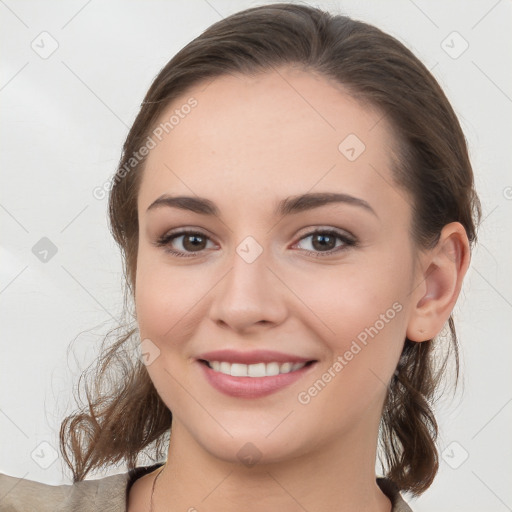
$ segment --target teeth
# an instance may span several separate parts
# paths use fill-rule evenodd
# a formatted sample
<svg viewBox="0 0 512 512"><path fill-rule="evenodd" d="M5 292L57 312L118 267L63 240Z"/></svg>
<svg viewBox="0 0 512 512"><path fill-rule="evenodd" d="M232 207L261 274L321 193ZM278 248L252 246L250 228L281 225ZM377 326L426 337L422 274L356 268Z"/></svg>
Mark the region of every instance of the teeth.
<svg viewBox="0 0 512 512"><path fill-rule="evenodd" d="M276 362L264 363L257 363L248 365L239 363L232 363L226 362L212 361L207 363L215 371L237 377L259 377L272 376L292 372L304 367L306 363L293 363L289 362L281 363Z"/></svg>

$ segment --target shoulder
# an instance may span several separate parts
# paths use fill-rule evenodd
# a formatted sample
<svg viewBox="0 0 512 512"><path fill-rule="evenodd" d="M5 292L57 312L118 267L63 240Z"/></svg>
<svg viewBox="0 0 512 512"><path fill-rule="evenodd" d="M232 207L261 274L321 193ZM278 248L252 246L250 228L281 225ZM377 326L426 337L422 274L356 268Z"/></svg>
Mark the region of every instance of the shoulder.
<svg viewBox="0 0 512 512"><path fill-rule="evenodd" d="M21 478L13 477L0 473L0 512L32 512L36 510L40 512L70 511L77 512L95 512L100 509L104 512L125 512L126 508L128 492L131 486L136 480L160 467L160 463L149 466L138 467L128 472L93 480L85 480L72 484L55 486ZM389 497L392 504L392 512L412 512L411 508L403 499L394 483L384 478L378 478L377 483L385 494Z"/></svg>
<svg viewBox="0 0 512 512"><path fill-rule="evenodd" d="M392 508L391 512L412 512L412 510L402 497L397 486L390 480L386 478L377 478L377 482L382 491L390 500L392 504Z"/></svg>
<svg viewBox="0 0 512 512"><path fill-rule="evenodd" d="M155 465L148 467L139 467L125 473L92 480L85 480L71 484L54 486L30 480L10 476L0 473L0 512L32 512L36 510L40 512L70 511L77 512L96 512L100 510L104 512L125 512L129 487L138 478L156 467Z"/></svg>

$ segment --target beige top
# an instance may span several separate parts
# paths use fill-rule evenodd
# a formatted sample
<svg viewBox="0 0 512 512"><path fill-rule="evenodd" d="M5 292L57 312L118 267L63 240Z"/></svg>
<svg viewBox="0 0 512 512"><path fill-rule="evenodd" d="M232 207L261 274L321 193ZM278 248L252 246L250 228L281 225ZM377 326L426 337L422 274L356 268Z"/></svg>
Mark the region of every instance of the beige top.
<svg viewBox="0 0 512 512"><path fill-rule="evenodd" d="M154 465L138 467L126 473L110 476L94 480L86 480L68 485L54 486L10 476L0 473L0 512L126 512L128 493L133 482L144 475L151 472L159 467L164 463L159 463ZM395 485L387 479L377 477L377 483L392 503L392 512L412 512L411 508L404 501Z"/></svg>

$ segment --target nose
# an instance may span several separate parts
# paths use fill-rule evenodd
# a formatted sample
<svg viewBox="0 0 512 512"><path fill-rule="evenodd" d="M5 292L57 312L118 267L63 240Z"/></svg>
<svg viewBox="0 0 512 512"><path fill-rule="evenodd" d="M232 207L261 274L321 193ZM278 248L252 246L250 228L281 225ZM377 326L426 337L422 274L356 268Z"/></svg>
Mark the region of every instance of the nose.
<svg viewBox="0 0 512 512"><path fill-rule="evenodd" d="M229 328L240 334L270 328L283 322L287 315L286 296L287 288L279 278L276 272L268 266L269 261L264 250L254 261L243 257L235 252L231 260L232 265L213 291L213 300L210 310L210 318L219 326L223 328Z"/></svg>

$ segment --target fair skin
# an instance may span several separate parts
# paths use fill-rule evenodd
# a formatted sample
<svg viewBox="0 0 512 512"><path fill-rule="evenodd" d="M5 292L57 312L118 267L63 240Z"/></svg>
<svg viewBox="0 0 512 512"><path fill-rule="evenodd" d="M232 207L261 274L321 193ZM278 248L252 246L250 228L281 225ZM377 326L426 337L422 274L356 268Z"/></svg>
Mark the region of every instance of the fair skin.
<svg viewBox="0 0 512 512"><path fill-rule="evenodd" d="M157 481L153 511L218 511L319 512L324 510L390 512L391 504L375 482L375 462L379 423L388 383L394 371L406 336L417 343L439 334L455 305L469 261L469 244L461 223L447 224L435 249L420 252L414 245L409 234L412 198L394 183L391 168L392 131L380 113L357 102L340 87L309 72L288 68L255 76L223 76L195 86L170 104L160 119L165 120L193 95L199 104L149 153L138 197L139 237L135 300L141 340L149 339L161 352L146 368L161 398L173 414L172 432L166 467ZM229 396L212 387L204 375L196 356L204 352L224 348L237 350L268 349L316 360L299 380L267 396L251 399ZM396 304L402 307L307 405L298 401L298 394L310 388L364 331ZM360 198L373 209L341 201L275 218L275 204L286 197L315 192L337 192ZM167 206L147 209L162 194L208 198L217 206L220 215L206 215ZM139 479L130 490L128 512L149 511L151 487L158 470ZM195 245L179 234L167 247L191 257L177 257L154 244L160 237L177 228L189 228L204 237ZM352 162L337 149L347 134L356 134L367 148ZM335 230L358 241L352 246L337 238L324 249L310 233L316 228ZM256 240L263 252L249 264L235 249L248 235ZM257 464L246 466L236 453L248 442L258 449Z"/></svg>

